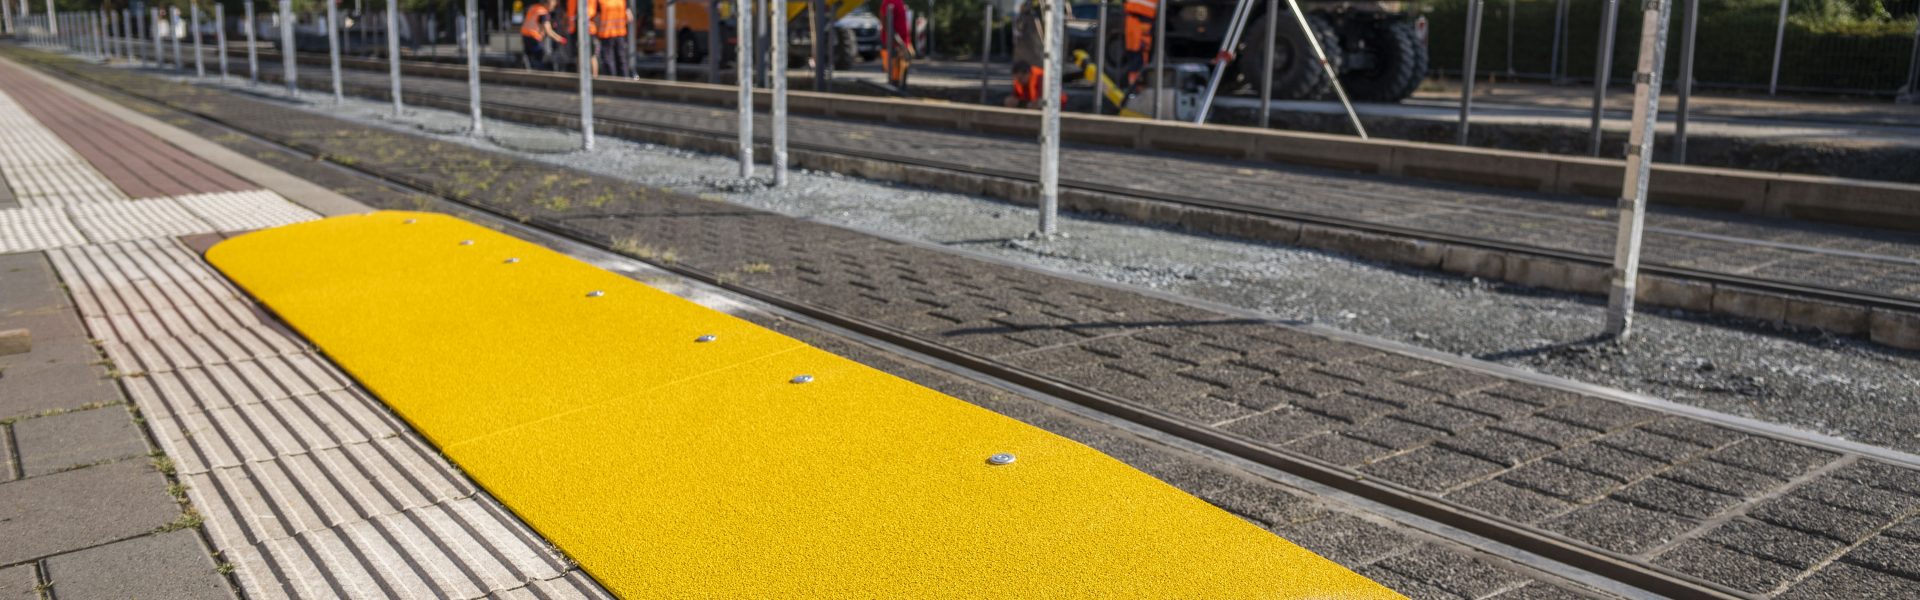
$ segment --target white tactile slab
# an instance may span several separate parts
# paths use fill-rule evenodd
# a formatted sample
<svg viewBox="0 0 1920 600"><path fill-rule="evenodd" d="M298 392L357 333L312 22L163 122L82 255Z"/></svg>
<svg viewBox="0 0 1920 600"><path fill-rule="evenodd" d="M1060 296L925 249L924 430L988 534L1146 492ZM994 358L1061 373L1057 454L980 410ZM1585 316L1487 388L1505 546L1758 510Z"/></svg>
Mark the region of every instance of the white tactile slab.
<svg viewBox="0 0 1920 600"><path fill-rule="evenodd" d="M86 239L67 217L63 210L56 208L22 208L0 210L0 253L9 253L76 245L86 243Z"/></svg>
<svg viewBox="0 0 1920 600"><path fill-rule="evenodd" d="M49 257L73 295L92 336L102 340L123 384L182 478L215 546L232 565L244 595L254 598L470 598L493 597L604 598L610 597L465 477L350 378L263 315L225 279L177 240L163 238L77 245L49 251ZM267 200L221 198L201 204L208 215ZM278 219L313 218L288 212Z"/></svg>
<svg viewBox="0 0 1920 600"><path fill-rule="evenodd" d="M173 197L183 206L221 231L241 231L273 227L317 219L318 215L288 201L274 192L265 190L242 192L224 192Z"/></svg>
<svg viewBox="0 0 1920 600"><path fill-rule="evenodd" d="M70 205L68 209L77 227L93 241L105 242L188 235L214 232L215 228L170 198Z"/></svg>

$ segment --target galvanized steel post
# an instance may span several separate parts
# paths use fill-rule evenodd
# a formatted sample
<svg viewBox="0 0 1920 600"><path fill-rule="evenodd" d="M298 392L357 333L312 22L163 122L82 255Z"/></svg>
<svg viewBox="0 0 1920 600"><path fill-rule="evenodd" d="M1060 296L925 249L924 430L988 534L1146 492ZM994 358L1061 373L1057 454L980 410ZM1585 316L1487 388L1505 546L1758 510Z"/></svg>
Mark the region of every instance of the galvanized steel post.
<svg viewBox="0 0 1920 600"><path fill-rule="evenodd" d="M831 69L831 43L836 34L828 17L824 0L811 0L809 12L810 16L810 24L813 28L813 42L814 64L812 86L814 91L823 92L829 89Z"/></svg>
<svg viewBox="0 0 1920 600"><path fill-rule="evenodd" d="M217 2L214 6L215 12L214 18L215 24L218 66L220 75L220 83L226 84L229 75L224 13L224 5Z"/></svg>
<svg viewBox="0 0 1920 600"><path fill-rule="evenodd" d="M189 10L190 20L185 29L192 38L191 46L194 53L193 62L195 67L196 77L204 78L205 72L201 37L198 31L200 20L200 11L197 0L189 4Z"/></svg>
<svg viewBox="0 0 1920 600"><path fill-rule="evenodd" d="M1694 58L1698 17L1699 0L1687 0L1680 63L1679 85L1672 161L1676 163L1684 163L1686 159L1687 129L1689 117L1689 102L1693 79Z"/></svg>
<svg viewBox="0 0 1920 600"><path fill-rule="evenodd" d="M1153 47L1154 72L1153 119L1168 119L1166 108L1171 104L1165 96L1166 88L1166 63L1165 42L1166 14L1172 4L1168 2L1156 8L1152 41Z"/></svg>
<svg viewBox="0 0 1920 600"><path fill-rule="evenodd" d="M787 73L789 45L787 41L788 20L783 1L776 4L770 0L769 36L770 40L771 113L771 157L774 174L773 185L777 187L786 186L788 178L787 134Z"/></svg>
<svg viewBox="0 0 1920 600"><path fill-rule="evenodd" d="M1603 134L1602 128L1605 99L1611 68L1611 62L1616 32L1619 0L1605 0L1600 36L1600 51L1597 55L1596 60L1593 103L1591 113L1590 136L1590 155L1598 157L1601 151Z"/></svg>
<svg viewBox="0 0 1920 600"><path fill-rule="evenodd" d="M576 53L580 101L580 123L582 135L582 150L592 151L595 144L593 118L593 88L590 45L589 23L585 8L581 7L575 11L575 31L574 42Z"/></svg>
<svg viewBox="0 0 1920 600"><path fill-rule="evenodd" d="M169 17L169 35L171 42L173 65L175 69L184 69L185 64L182 58L182 48L180 40L183 25L181 15L178 7L171 7Z"/></svg>
<svg viewBox="0 0 1920 600"><path fill-rule="evenodd" d="M162 14L162 9L156 8L150 10L148 25L153 44L153 63L155 68L163 68L165 64L165 57L162 38L160 34L160 26L163 19Z"/></svg>
<svg viewBox="0 0 1920 600"><path fill-rule="evenodd" d="M1468 145L1473 89L1476 77L1478 48L1484 13L1484 0L1470 0L1468 4L1466 40L1464 50L1462 88L1456 143L1463 146Z"/></svg>
<svg viewBox="0 0 1920 600"><path fill-rule="evenodd" d="M1096 4L1099 9L1094 37L1094 55L1091 61L1095 70L1092 114L1102 114L1107 80L1104 65L1106 54L1106 40L1108 36L1108 8L1105 2L1102 0Z"/></svg>
<svg viewBox="0 0 1920 600"><path fill-rule="evenodd" d="M1565 22L1568 9L1568 0L1556 0L1549 71L1551 83L1559 84L1563 79L1562 51L1565 44L1564 39Z"/></svg>
<svg viewBox="0 0 1920 600"><path fill-rule="evenodd" d="M664 3L665 11L665 28L666 40L664 49L665 67L664 65L665 79L669 81L677 81L678 43L677 21L675 0L668 0Z"/></svg>
<svg viewBox="0 0 1920 600"><path fill-rule="evenodd" d="M1635 96L1620 206L1620 220L1606 326L1610 335L1622 339L1629 337L1636 289L1648 181L1651 171L1656 122L1659 108L1660 74L1663 67L1671 0L1646 0L1643 15L1642 35L1638 65L1634 76Z"/></svg>
<svg viewBox="0 0 1920 600"><path fill-rule="evenodd" d="M1039 140L1041 145L1039 214L1038 233L1042 236L1050 236L1057 233L1060 96L1062 57L1064 30L1064 0L1029 0L1035 2L1046 2L1043 25L1044 29L1044 83L1040 101L1043 108Z"/></svg>
<svg viewBox="0 0 1920 600"><path fill-rule="evenodd" d="M740 178L752 179L754 175L753 152L753 103L752 80L754 58L753 53L753 0L736 0L736 72L738 83L738 154Z"/></svg>
<svg viewBox="0 0 1920 600"><path fill-rule="evenodd" d="M993 4L989 3L984 6L983 29L983 36L981 50L980 97L980 104L987 104L989 97L989 80L990 70L989 63L992 45L993 16L994 10Z"/></svg>
<svg viewBox="0 0 1920 600"><path fill-rule="evenodd" d="M1913 48L1910 60L1907 82L1904 88L1904 93L1897 97L1896 102L1904 104L1920 103L1920 23L1916 23Z"/></svg>
<svg viewBox="0 0 1920 600"><path fill-rule="evenodd" d="M324 0L327 9L325 26L328 45L329 65L333 99L336 104L344 102L343 86L340 66L339 43L339 22L336 0Z"/></svg>
<svg viewBox="0 0 1920 600"><path fill-rule="evenodd" d="M1514 58L1515 44L1516 0L1508 0L1506 15L1507 26L1506 49L1506 74L1511 77L1516 74Z"/></svg>
<svg viewBox="0 0 1920 600"><path fill-rule="evenodd" d="M249 80L249 86L257 86L259 79L259 69L257 47L257 32L258 22L255 15L253 0L248 0L242 3L246 23L245 30L247 42L247 49Z"/></svg>
<svg viewBox="0 0 1920 600"><path fill-rule="evenodd" d="M1267 42L1263 50L1264 60L1262 64L1269 66L1269 71L1275 60L1275 48L1277 44L1277 23L1279 19L1279 0L1269 0L1267 13L1265 34ZM1272 78L1269 72L1268 76L1260 78L1260 113L1258 117L1258 126L1264 129L1270 127Z"/></svg>
<svg viewBox="0 0 1920 600"><path fill-rule="evenodd" d="M282 41L281 52L283 64L283 77L289 95L298 96L296 51L291 6L291 0L280 0L279 5L280 28Z"/></svg>
<svg viewBox="0 0 1920 600"><path fill-rule="evenodd" d="M389 61L390 89L390 97L393 109L393 116L398 119L403 113L403 97L401 89L401 76L398 26L399 0L388 0L386 15L387 41L387 50Z"/></svg>
<svg viewBox="0 0 1920 600"><path fill-rule="evenodd" d="M484 17L478 12L477 0L466 0L466 44L469 102L471 121L469 135L477 137L484 135L481 99L481 86L479 66L479 21Z"/></svg>
<svg viewBox="0 0 1920 600"><path fill-rule="evenodd" d="M1775 46L1772 58L1768 91L1769 95L1777 95L1782 56L1784 48L1784 37L1789 9L1790 0L1780 0L1777 22Z"/></svg>

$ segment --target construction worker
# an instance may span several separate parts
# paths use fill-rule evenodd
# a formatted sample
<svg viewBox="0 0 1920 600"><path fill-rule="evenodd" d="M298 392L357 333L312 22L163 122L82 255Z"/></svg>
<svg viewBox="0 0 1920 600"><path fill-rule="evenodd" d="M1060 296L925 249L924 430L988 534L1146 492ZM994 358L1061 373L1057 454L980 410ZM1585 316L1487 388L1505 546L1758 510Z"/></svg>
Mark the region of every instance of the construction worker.
<svg viewBox="0 0 1920 600"><path fill-rule="evenodd" d="M566 44L566 39L553 29L551 16L556 0L538 0L527 9L521 23L520 30L529 68L536 70L547 70L551 68L548 62L549 48L545 42L550 41L561 44Z"/></svg>
<svg viewBox="0 0 1920 600"><path fill-rule="evenodd" d="M1153 44L1153 27L1159 7L1159 0L1126 0L1124 7L1124 59L1120 67L1123 83L1129 93L1138 88L1143 73L1148 62L1148 56Z"/></svg>
<svg viewBox="0 0 1920 600"><path fill-rule="evenodd" d="M1029 0L1017 14L1013 26L1013 60L1012 67L1013 93L1006 99L1005 106L1017 108L1039 108L1044 87L1045 69L1045 44L1044 15L1050 0Z"/></svg>
<svg viewBox="0 0 1920 600"><path fill-rule="evenodd" d="M892 40L883 40L881 50L882 64L887 72L888 83L898 93L905 94L907 76L911 57L914 53L910 15L904 0L881 0L879 17L884 20L891 32Z"/></svg>
<svg viewBox="0 0 1920 600"><path fill-rule="evenodd" d="M598 67L598 60L591 55L597 50L592 46L595 11L598 2L594 0L586 0L589 32L577 32L579 19L577 11L581 0L567 0L566 7L560 25L557 29L570 41L589 44L586 48L590 56L588 65L575 65L579 69L592 69L597 75Z"/></svg>
<svg viewBox="0 0 1920 600"><path fill-rule="evenodd" d="M629 49L625 41L628 31L628 16L626 0L591 0L595 5L590 13L592 33L596 40L595 53L598 57L599 73L614 77L631 77L633 73Z"/></svg>

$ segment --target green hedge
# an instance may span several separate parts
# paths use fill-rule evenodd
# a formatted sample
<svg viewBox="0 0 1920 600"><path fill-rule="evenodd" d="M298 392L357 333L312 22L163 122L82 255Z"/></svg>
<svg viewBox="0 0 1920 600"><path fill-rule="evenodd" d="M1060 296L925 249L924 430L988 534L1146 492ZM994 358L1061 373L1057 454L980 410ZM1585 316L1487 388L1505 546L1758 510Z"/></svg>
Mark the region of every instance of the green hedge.
<svg viewBox="0 0 1920 600"><path fill-rule="evenodd" d="M1890 93L1904 85L1914 41L1916 0L1907 0L1899 13L1874 0L1820 2L1795 0L1786 33L1780 80L1782 87L1838 91ZM1769 80L1779 4L1765 0L1702 0L1694 77L1701 85L1766 86ZM1513 68L1522 74L1550 73L1555 3L1551 0L1522 0L1515 3ZM1593 77L1600 21L1605 4L1602 0L1569 0L1562 73L1581 80ZM1415 8L1429 18L1431 63L1435 69L1458 73L1462 64L1467 0L1437 0ZM1481 73L1498 74L1507 70L1508 4L1503 0L1487 0L1478 67ZM1628 81L1637 58L1641 18L1641 2L1622 0L1611 77L1616 81ZM1670 25L1666 77L1677 78L1684 17L1684 2L1676 4Z"/></svg>

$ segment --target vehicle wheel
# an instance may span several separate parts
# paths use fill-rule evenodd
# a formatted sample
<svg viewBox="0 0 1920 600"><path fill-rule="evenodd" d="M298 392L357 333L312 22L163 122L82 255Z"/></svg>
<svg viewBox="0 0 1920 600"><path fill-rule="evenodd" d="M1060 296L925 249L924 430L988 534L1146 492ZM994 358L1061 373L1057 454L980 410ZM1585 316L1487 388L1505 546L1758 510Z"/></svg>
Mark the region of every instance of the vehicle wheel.
<svg viewBox="0 0 1920 600"><path fill-rule="evenodd" d="M1346 41L1358 52L1368 52L1370 56L1365 69L1356 69L1342 74L1340 80L1346 92L1355 100L1379 102L1398 102L1410 96L1417 90L1427 71L1428 59L1426 48L1420 44L1413 23L1404 19L1370 19L1348 30Z"/></svg>
<svg viewBox="0 0 1920 600"><path fill-rule="evenodd" d="M1252 23L1244 38L1248 40L1240 50L1236 64L1238 72L1244 74L1245 81L1257 91L1263 75L1273 77L1272 96L1279 99L1312 99L1330 93L1331 81L1318 63L1305 35L1292 15L1264 15ZM1339 72L1343 55L1334 28L1323 16L1311 14L1306 19L1335 71ZM1277 42L1274 48L1274 61L1272 65L1265 65L1267 18L1281 18L1277 25Z"/></svg>
<svg viewBox="0 0 1920 600"><path fill-rule="evenodd" d="M688 29L683 29L676 34L677 38L676 42L678 46L676 59L682 63L702 63L705 57L704 44L700 35Z"/></svg>
<svg viewBox="0 0 1920 600"><path fill-rule="evenodd" d="M859 55L857 41L851 32L835 29L833 33L832 59L834 70L845 70L853 68Z"/></svg>

